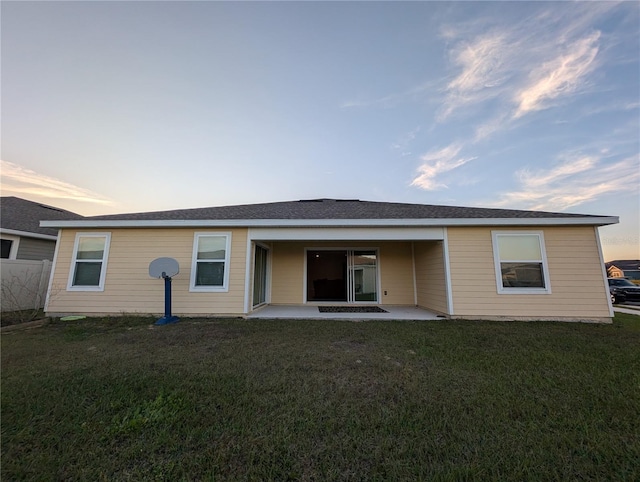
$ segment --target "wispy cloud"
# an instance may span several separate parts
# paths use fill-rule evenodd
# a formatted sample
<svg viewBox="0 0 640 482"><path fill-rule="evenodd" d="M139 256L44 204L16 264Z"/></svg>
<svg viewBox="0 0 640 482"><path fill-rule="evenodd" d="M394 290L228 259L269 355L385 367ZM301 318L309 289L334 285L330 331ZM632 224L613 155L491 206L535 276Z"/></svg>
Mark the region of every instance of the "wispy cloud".
<svg viewBox="0 0 640 482"><path fill-rule="evenodd" d="M364 107L392 105L402 98L403 94L392 94L377 98L359 98L342 102L340 105L340 109L360 108Z"/></svg>
<svg viewBox="0 0 640 482"><path fill-rule="evenodd" d="M594 61L599 50L598 43L601 32L597 31L567 46L566 51L558 55L551 60L544 63L532 72L531 76L532 82L517 93L514 99L518 107L513 117L518 118L529 112L543 109L549 106L548 101L574 93L581 85L588 73L594 69L596 65Z"/></svg>
<svg viewBox="0 0 640 482"><path fill-rule="evenodd" d="M0 175L3 193L12 193L20 195L24 194L56 200L68 200L78 202L102 205L114 205L113 201L105 197L91 191L49 176L43 175L31 170L10 162L1 160L0 163Z"/></svg>
<svg viewBox="0 0 640 482"><path fill-rule="evenodd" d="M629 101L618 101L600 105L588 107L582 110L581 115L586 116L597 115L603 113L616 112L620 112L636 110L640 109L640 102L636 101L631 102Z"/></svg>
<svg viewBox="0 0 640 482"><path fill-rule="evenodd" d="M427 93L431 93L437 86L437 81L429 81L418 85L416 85L399 92L392 93L378 97L371 97L359 96L358 98L342 102L339 107L342 109L373 107L378 107L389 108L405 102L410 101L423 97Z"/></svg>
<svg viewBox="0 0 640 482"><path fill-rule="evenodd" d="M633 156L611 163L605 163L596 156L570 156L563 159L555 166L550 169L533 172L525 168L516 173L519 189L503 194L499 201L487 204L496 207L516 207L538 210L563 211L575 206L598 199L603 196L613 193L630 192L638 191L640 183L639 156Z"/></svg>
<svg viewBox="0 0 640 482"><path fill-rule="evenodd" d="M476 141L486 138L499 130L511 127L514 122L529 113L560 105L573 95L585 91L589 85L590 75L607 61L602 58L606 49L600 32L592 27L597 19L601 19L615 4L597 4L556 6L550 8L542 7L536 14L508 24L482 19L458 29L444 25L440 36L447 41L452 75L443 90L442 105L437 121L446 122L453 113L468 115L471 107L482 107L483 116L490 119L476 128Z"/></svg>
<svg viewBox="0 0 640 482"><path fill-rule="evenodd" d="M543 189L554 183L564 180L569 177L582 173L591 169L596 165L597 159L593 157L585 156L574 159L570 159L562 163L547 171L540 171L534 174L526 168L522 170L518 171L517 175L520 179L521 183L531 189Z"/></svg>
<svg viewBox="0 0 640 482"><path fill-rule="evenodd" d="M494 117L482 123L475 128L474 143L482 140L488 138L495 133L505 128L506 124L507 126L510 120L510 116L507 112L503 112L498 114Z"/></svg>
<svg viewBox="0 0 640 482"><path fill-rule="evenodd" d="M391 145L392 149L396 150L400 150L403 156L412 154L408 150L412 141L414 140L421 129L421 126L417 126L417 127L406 133L402 135Z"/></svg>
<svg viewBox="0 0 640 482"><path fill-rule="evenodd" d="M437 178L440 174L453 170L475 159L475 157L467 157L459 156L462 147L458 142L441 149L429 151L420 158L423 163L418 169L418 174L410 185L426 190L434 190L448 187L443 183L438 181Z"/></svg>
<svg viewBox="0 0 640 482"><path fill-rule="evenodd" d="M445 89L446 95L444 102L444 109L438 118L442 120L446 118L455 110L463 106L481 101L498 95L500 91L498 88L506 81L509 76L508 58L512 49L509 43L509 35L507 31L494 31L487 34L483 34L468 41L463 41L454 46L450 54L452 61L460 70L456 77L448 83Z"/></svg>

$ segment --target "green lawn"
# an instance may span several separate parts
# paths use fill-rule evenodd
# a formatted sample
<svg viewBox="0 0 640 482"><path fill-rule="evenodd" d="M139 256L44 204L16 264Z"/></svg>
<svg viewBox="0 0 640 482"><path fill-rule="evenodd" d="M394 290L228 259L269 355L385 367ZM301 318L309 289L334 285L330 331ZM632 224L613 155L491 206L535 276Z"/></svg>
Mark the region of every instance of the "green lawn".
<svg viewBox="0 0 640 482"><path fill-rule="evenodd" d="M1 480L495 480L640 480L640 316L618 314L613 325L501 322L399 322L184 320L174 325L154 327L151 319L127 318L58 322L34 329L2 334L1 428L2 432Z"/></svg>

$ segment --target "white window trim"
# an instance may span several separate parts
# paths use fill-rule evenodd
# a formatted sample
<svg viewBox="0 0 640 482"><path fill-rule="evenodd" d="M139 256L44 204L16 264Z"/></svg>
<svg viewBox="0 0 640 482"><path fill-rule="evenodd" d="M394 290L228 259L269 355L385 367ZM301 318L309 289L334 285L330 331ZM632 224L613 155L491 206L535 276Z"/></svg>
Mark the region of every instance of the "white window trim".
<svg viewBox="0 0 640 482"><path fill-rule="evenodd" d="M20 241L20 237L17 236L7 235L3 233L3 234L0 235L0 239L2 239L12 241L12 243L9 254L9 257L4 259L14 260L17 259L18 246L19 246Z"/></svg>
<svg viewBox="0 0 640 482"><path fill-rule="evenodd" d="M542 231L526 231L492 231L492 238L494 261L497 290L498 294L551 294L551 288L549 276L549 272L545 246L544 236ZM504 262L524 262L538 263L542 262L543 276L545 287L543 288L504 287L502 283L502 278L501 261L499 252L498 239L499 236L508 236L515 235L519 236L526 235L534 235L538 237L542 259L530 260L504 260Z"/></svg>
<svg viewBox="0 0 640 482"><path fill-rule="evenodd" d="M76 234L73 251L73 255L68 280L67 291L104 291L104 287L106 276L111 234L110 232L78 232ZM75 272L77 260L77 255L80 238L83 238L88 237L105 238L105 245L103 254L99 285L97 286L77 286L73 285L73 280Z"/></svg>
<svg viewBox="0 0 640 482"><path fill-rule="evenodd" d="M192 257L190 281L190 292L229 292L230 255L231 247L231 232L195 232L194 236ZM196 268L197 260L198 242L201 237L226 237L224 268L224 277L222 286L196 286Z"/></svg>

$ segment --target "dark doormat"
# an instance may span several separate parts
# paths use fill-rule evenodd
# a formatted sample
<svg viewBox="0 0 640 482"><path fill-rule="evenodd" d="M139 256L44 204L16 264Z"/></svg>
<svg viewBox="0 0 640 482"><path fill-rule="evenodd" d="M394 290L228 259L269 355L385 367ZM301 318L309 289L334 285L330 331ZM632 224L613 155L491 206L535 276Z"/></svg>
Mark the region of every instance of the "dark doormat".
<svg viewBox="0 0 640 482"><path fill-rule="evenodd" d="M387 313L389 312L377 306L319 306L318 308L320 313Z"/></svg>

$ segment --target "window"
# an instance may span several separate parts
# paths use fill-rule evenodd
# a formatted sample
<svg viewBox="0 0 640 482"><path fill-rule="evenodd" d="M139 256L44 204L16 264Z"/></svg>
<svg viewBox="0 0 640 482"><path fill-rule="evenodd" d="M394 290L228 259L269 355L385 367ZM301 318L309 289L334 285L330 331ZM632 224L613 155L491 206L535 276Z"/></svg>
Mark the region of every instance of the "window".
<svg viewBox="0 0 640 482"><path fill-rule="evenodd" d="M221 234L215 234L195 233L192 263L191 280L191 291L228 291L228 282L229 274L228 270L230 249L229 248L231 235L229 233Z"/></svg>
<svg viewBox="0 0 640 482"><path fill-rule="evenodd" d="M542 232L493 232L493 246L498 293L551 293Z"/></svg>
<svg viewBox="0 0 640 482"><path fill-rule="evenodd" d="M0 257L3 259L9 259L10 257L11 250L13 243L13 241L8 239L1 239L1 255Z"/></svg>
<svg viewBox="0 0 640 482"><path fill-rule="evenodd" d="M5 259L16 259L19 241L19 237L12 236L8 236L3 234L0 240L0 245L1 249L0 258Z"/></svg>
<svg viewBox="0 0 640 482"><path fill-rule="evenodd" d="M69 290L85 291L103 291L106 272L106 268L110 239L110 233L77 233L75 241L74 252L68 287Z"/></svg>

